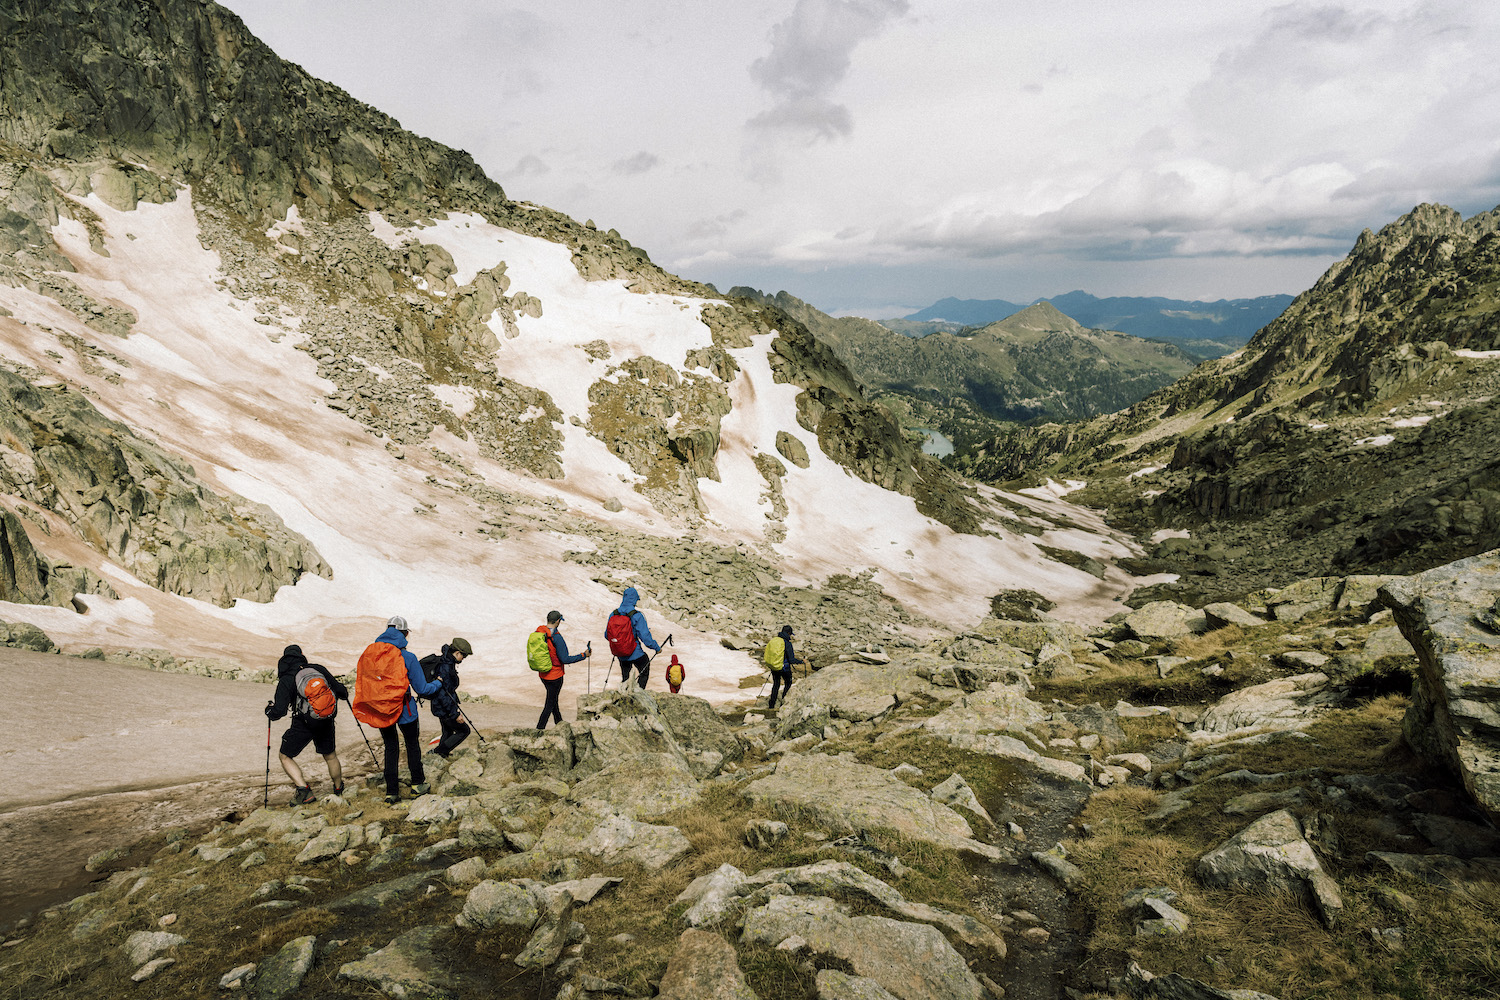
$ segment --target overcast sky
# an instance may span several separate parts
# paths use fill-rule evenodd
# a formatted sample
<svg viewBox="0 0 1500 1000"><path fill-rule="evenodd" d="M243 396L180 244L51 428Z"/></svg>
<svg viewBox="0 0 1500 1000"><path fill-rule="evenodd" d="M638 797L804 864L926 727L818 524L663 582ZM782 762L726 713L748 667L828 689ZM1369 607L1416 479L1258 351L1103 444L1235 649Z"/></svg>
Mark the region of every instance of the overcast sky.
<svg viewBox="0 0 1500 1000"><path fill-rule="evenodd" d="M470 152L508 194L616 228L669 270L717 285L785 289L830 312L899 316L946 296L1023 300L1070 291L1212 299L1304 290L1365 228L1378 228L1421 201L1443 201L1468 215L1500 204L1500 3L1441 0L1204 3L1200 0L1053 0L1026 4L993 0L575 0L415 3L404 0L223 0L280 54L397 118L406 128Z"/></svg>

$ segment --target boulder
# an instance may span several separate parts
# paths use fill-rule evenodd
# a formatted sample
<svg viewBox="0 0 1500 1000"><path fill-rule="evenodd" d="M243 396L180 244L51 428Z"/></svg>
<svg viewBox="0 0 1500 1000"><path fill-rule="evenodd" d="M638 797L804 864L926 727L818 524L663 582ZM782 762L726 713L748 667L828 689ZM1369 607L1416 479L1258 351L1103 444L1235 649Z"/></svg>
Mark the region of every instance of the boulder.
<svg viewBox="0 0 1500 1000"><path fill-rule="evenodd" d="M340 966L338 978L367 984L388 996L412 1000L457 1000L459 993L457 980L442 961L433 954L434 941L448 929L440 926L420 926L398 936L387 945L357 961Z"/></svg>
<svg viewBox="0 0 1500 1000"><path fill-rule="evenodd" d="M1335 605L1335 610L1352 610L1367 614L1379 609L1384 606L1379 596L1380 587L1402 578L1391 575L1357 575L1345 578Z"/></svg>
<svg viewBox="0 0 1500 1000"><path fill-rule="evenodd" d="M942 782L932 788L928 794L936 801L951 807L962 807L978 817L991 827L995 825L993 820L978 799L972 789L959 773L955 772Z"/></svg>
<svg viewBox="0 0 1500 1000"><path fill-rule="evenodd" d="M328 860L337 857L345 850L360 846L364 841L364 828L360 825L344 825L327 828L321 831L306 844L295 860L300 863L310 863Z"/></svg>
<svg viewBox="0 0 1500 1000"><path fill-rule="evenodd" d="M396 879L370 885L323 905L325 909L337 912L343 910L379 910L426 891L430 887L440 887L440 872L429 871L413 873Z"/></svg>
<svg viewBox="0 0 1500 1000"><path fill-rule="evenodd" d="M745 829L745 839L748 845L756 849L765 849L779 843L789 835L789 825L780 821L764 819L759 819L748 822Z"/></svg>
<svg viewBox="0 0 1500 1000"><path fill-rule="evenodd" d="M548 897L544 906L540 908L536 925L527 944L514 960L516 965L525 968L549 968L557 963L573 932L574 923L572 917L575 902L572 896L564 891Z"/></svg>
<svg viewBox="0 0 1500 1000"><path fill-rule="evenodd" d="M252 992L255 1000L281 1000L296 993L307 973L311 968L316 956L314 936L304 936L288 941L273 957L259 964Z"/></svg>
<svg viewBox="0 0 1500 1000"><path fill-rule="evenodd" d="M741 940L773 947L794 936L804 940L809 951L821 957L837 959L858 976L871 979L902 1000L982 1000L986 992L941 932L930 926L873 916L849 917L830 898L804 896L776 896L746 914Z"/></svg>
<svg viewBox="0 0 1500 1000"><path fill-rule="evenodd" d="M122 948L132 966L141 966L166 950L187 943L188 939L183 936L164 931L149 932L144 930L131 933L123 944Z"/></svg>
<svg viewBox="0 0 1500 1000"><path fill-rule="evenodd" d="M1325 924L1331 928L1337 923L1343 904L1337 884L1323 870L1296 817L1287 810L1280 810L1257 820L1223 845L1200 858L1196 868L1197 875L1206 884L1243 890L1287 894L1308 901Z"/></svg>
<svg viewBox="0 0 1500 1000"><path fill-rule="evenodd" d="M920 676L914 666L904 661L896 661L886 665L851 663L836 664L797 680L783 704L783 715L811 705L826 706L834 717L856 722L877 718L918 693L932 692L932 684Z"/></svg>
<svg viewBox="0 0 1500 1000"><path fill-rule="evenodd" d="M844 758L788 754L779 761L774 774L751 782L742 792L750 800L795 808L836 832L888 831L916 840L975 853L993 860L999 857L999 850L974 839L972 830L961 816L886 771Z"/></svg>
<svg viewBox="0 0 1500 1000"><path fill-rule="evenodd" d="M1232 603L1222 602L1205 606L1202 610L1210 630L1214 630L1230 626L1253 627L1265 624L1264 620Z"/></svg>
<svg viewBox="0 0 1500 1000"><path fill-rule="evenodd" d="M1276 621L1297 622L1311 613L1333 610L1343 586L1343 577L1321 577L1298 581L1280 589L1267 599L1267 607Z"/></svg>
<svg viewBox="0 0 1500 1000"><path fill-rule="evenodd" d="M687 903L688 907L682 916L684 921L690 928L716 925L727 913L730 905L748 885L744 873L727 862L714 871L694 879L685 890L676 897L673 903Z"/></svg>
<svg viewBox="0 0 1500 1000"><path fill-rule="evenodd" d="M743 746L730 728L706 700L692 696L666 694L656 699L660 716L680 746L689 751L714 752L720 754L722 765L741 760L744 752ZM701 781L713 774L696 774Z"/></svg>
<svg viewBox="0 0 1500 1000"><path fill-rule="evenodd" d="M693 804L701 795L700 785L684 761L669 754L658 753L627 757L616 761L575 785L568 796L571 801L596 799L609 803L618 814L632 818L663 814Z"/></svg>
<svg viewBox="0 0 1500 1000"><path fill-rule="evenodd" d="M1324 673L1314 672L1282 678L1234 691L1206 710L1195 725L1199 731L1212 734L1232 734L1245 729L1266 728L1277 730L1300 729L1308 726L1339 701L1341 696L1329 688L1329 678Z"/></svg>
<svg viewBox="0 0 1500 1000"><path fill-rule="evenodd" d="M1139 1000L1278 1000L1274 996L1247 989L1219 989L1193 979L1176 974L1155 976L1131 961L1123 980L1124 988L1128 995Z"/></svg>
<svg viewBox="0 0 1500 1000"><path fill-rule="evenodd" d="M720 935L690 928L682 933L660 983L658 995L659 1000L758 1000L757 994L749 987L739 966L734 948Z"/></svg>
<svg viewBox="0 0 1500 1000"><path fill-rule="evenodd" d="M1204 614L1193 608L1170 601L1154 601L1126 615L1124 623L1131 635L1146 643L1205 631L1208 625Z"/></svg>
<svg viewBox="0 0 1500 1000"><path fill-rule="evenodd" d="M1388 626L1375 630L1367 635L1363 647L1363 658L1371 663L1387 656L1415 656L1415 649L1402 634L1398 626Z"/></svg>
<svg viewBox="0 0 1500 1000"><path fill-rule="evenodd" d="M440 795L425 795L412 802L407 813L407 821L416 824L443 824L464 817L476 808L476 803L470 797L452 797Z"/></svg>
<svg viewBox="0 0 1500 1000"><path fill-rule="evenodd" d="M485 879L470 890L462 910L455 921L458 926L469 928L488 928L496 926L533 927L540 913L536 896L527 889L513 882L501 882Z"/></svg>
<svg viewBox="0 0 1500 1000"><path fill-rule="evenodd" d="M1455 772L1470 795L1492 823L1500 823L1500 691L1500 633L1481 622L1492 622L1500 595L1500 549L1386 583L1379 594L1418 656L1418 677L1403 728L1409 743L1421 754Z"/></svg>
<svg viewBox="0 0 1500 1000"><path fill-rule="evenodd" d="M691 851L691 844L676 827L647 824L621 815L605 801L588 799L569 806L552 819L536 844L536 851L551 857L593 856L608 864L625 862L637 864L651 870L658 870L681 859Z"/></svg>

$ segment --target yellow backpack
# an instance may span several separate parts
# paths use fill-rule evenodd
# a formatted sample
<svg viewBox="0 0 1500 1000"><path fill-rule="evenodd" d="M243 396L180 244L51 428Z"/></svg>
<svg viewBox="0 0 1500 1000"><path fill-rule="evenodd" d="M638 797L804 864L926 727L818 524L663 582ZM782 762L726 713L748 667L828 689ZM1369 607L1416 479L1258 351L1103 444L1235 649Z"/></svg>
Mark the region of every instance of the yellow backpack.
<svg viewBox="0 0 1500 1000"><path fill-rule="evenodd" d="M785 640L780 636L775 636L767 644L763 657L763 661L766 667L772 671L781 671L785 666Z"/></svg>

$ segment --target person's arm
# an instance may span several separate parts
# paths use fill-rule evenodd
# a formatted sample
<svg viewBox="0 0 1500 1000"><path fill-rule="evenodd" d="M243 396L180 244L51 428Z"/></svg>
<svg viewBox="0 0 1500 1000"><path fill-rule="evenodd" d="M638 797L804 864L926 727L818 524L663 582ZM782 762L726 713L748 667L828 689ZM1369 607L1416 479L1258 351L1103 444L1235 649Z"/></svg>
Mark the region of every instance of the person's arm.
<svg viewBox="0 0 1500 1000"><path fill-rule="evenodd" d="M636 637L644 645L656 652L660 652L660 646L652 636L643 613L637 610L632 613L632 620Z"/></svg>
<svg viewBox="0 0 1500 1000"><path fill-rule="evenodd" d="M409 651L403 649L402 653L408 676L409 685L419 697L428 697L442 688L439 680L428 681L418 659Z"/></svg>
<svg viewBox="0 0 1500 1000"><path fill-rule="evenodd" d="M554 632L551 637L554 650L560 663L564 665L579 662L585 658L583 654L570 655L564 638L560 633Z"/></svg>
<svg viewBox="0 0 1500 1000"><path fill-rule="evenodd" d="M267 707L266 714L269 720L274 721L285 717L289 709L294 685L294 675L279 677L273 702Z"/></svg>
<svg viewBox="0 0 1500 1000"><path fill-rule="evenodd" d="M348 691L346 686L333 675L326 667L316 664L312 664L324 677L337 700L348 700Z"/></svg>

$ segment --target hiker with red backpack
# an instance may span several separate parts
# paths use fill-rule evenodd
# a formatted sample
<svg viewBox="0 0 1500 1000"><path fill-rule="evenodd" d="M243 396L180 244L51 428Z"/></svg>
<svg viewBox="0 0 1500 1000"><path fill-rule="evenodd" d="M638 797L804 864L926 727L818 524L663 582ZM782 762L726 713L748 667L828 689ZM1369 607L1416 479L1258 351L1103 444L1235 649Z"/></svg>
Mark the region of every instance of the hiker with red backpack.
<svg viewBox="0 0 1500 1000"><path fill-rule="evenodd" d="M562 718L559 706L559 697L564 682L565 666L591 657L591 645L581 654L570 655L565 640L559 630L564 618L560 611L554 610L547 614L547 624L538 627L528 636L527 649L528 666L537 673L546 690L546 699L536 728L543 731L550 720L561 724Z"/></svg>
<svg viewBox="0 0 1500 1000"><path fill-rule="evenodd" d="M441 681L427 679L419 661L407 648L408 624L402 616L389 618L386 630L360 655L356 675L355 696L350 706L356 718L380 730L384 748L384 775L388 805L400 802L399 775L400 740L404 739L413 795L423 795L428 791L422 761L417 700L410 694L428 698L441 689Z"/></svg>
<svg viewBox="0 0 1500 1000"><path fill-rule="evenodd" d="M612 653L620 662L622 673L622 688L629 683L632 668L637 672L639 688L646 689L649 673L650 659L646 652L646 648L659 652L661 647L653 638L642 612L636 608L639 598L637 590L632 586L623 591L621 604L606 621L606 637Z"/></svg>
<svg viewBox="0 0 1500 1000"><path fill-rule="evenodd" d="M288 645L278 662L278 679L275 698L264 707L269 721L279 720L291 712L293 721L282 737L279 758L282 768L296 789L291 805L315 802L315 798L308 782L295 759L310 743L325 760L335 796L343 793L344 785L341 763L336 752L335 721L338 700L348 698L348 689L322 665L309 663L299 645Z"/></svg>

